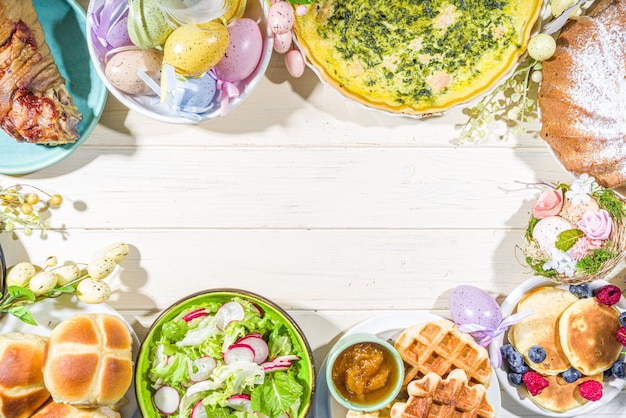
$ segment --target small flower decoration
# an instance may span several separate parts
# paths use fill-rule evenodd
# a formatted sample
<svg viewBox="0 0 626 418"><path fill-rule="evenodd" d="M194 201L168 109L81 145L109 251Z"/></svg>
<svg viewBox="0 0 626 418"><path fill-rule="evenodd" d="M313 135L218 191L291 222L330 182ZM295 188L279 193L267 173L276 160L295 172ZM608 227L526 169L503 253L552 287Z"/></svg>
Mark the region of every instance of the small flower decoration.
<svg viewBox="0 0 626 418"><path fill-rule="evenodd" d="M565 184L552 185L541 193L533 204L531 217L526 232L527 245L524 249L526 261L535 274L560 281L571 282L584 276L593 279L602 277L593 277L623 257L622 219L626 213L626 204L613 190L603 188L589 175L583 174L569 185Z"/></svg>

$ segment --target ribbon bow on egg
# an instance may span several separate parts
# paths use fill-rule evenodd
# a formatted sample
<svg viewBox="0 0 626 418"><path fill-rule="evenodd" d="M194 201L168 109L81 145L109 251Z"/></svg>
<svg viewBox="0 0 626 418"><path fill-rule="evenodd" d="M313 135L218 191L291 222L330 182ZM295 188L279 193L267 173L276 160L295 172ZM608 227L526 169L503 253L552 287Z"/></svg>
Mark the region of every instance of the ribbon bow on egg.
<svg viewBox="0 0 626 418"><path fill-rule="evenodd" d="M95 37L94 47L100 56L104 56L110 50L123 46L132 44L126 29L128 14L128 4L126 0L111 0L106 2L93 12L88 13L87 17L93 29L93 33Z"/></svg>
<svg viewBox="0 0 626 418"><path fill-rule="evenodd" d="M471 334L478 344L484 347L488 346L492 341L507 330L511 326L525 318L533 314L532 310L520 312L509 316L503 319L501 309L493 297L481 289L473 286L465 285L457 286L451 293L449 298L450 312L453 320L457 325L460 331ZM493 363L495 359L491 359L492 363L495 367L499 367L501 362L501 355Z"/></svg>
<svg viewBox="0 0 626 418"><path fill-rule="evenodd" d="M228 113L230 109L229 104L231 99L239 97L240 93L239 88L232 82L226 80L218 75L216 71L212 70L208 74L216 80L216 85L217 91L219 91L221 95L221 111L223 116Z"/></svg>

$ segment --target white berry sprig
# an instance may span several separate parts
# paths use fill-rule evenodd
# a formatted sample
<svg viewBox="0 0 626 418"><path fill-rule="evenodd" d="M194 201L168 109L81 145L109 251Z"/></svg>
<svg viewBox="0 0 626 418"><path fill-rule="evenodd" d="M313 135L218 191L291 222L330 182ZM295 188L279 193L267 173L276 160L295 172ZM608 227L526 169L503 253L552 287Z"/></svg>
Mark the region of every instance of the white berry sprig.
<svg viewBox="0 0 626 418"><path fill-rule="evenodd" d="M0 231L14 231L16 227L21 226L25 235L30 236L34 229L40 229L42 237L45 237L50 226L50 221L45 217L44 213L52 207L59 207L63 201L63 197L58 194L50 194L34 186L17 184L6 188L0 187Z"/></svg>
<svg viewBox="0 0 626 418"><path fill-rule="evenodd" d="M104 256L98 257L85 264L69 263L59 266L56 256L48 257L43 267L27 262L21 262L8 269L5 280L3 294L0 295L0 313L9 313L24 322L33 325L38 325L27 307L32 304L48 298L56 298L64 294L75 294L80 301L90 304L97 304L107 302L111 294L111 290L108 284L103 280L111 275L118 265L125 259L129 252L129 246L125 243L119 242L111 245L105 250Z"/></svg>

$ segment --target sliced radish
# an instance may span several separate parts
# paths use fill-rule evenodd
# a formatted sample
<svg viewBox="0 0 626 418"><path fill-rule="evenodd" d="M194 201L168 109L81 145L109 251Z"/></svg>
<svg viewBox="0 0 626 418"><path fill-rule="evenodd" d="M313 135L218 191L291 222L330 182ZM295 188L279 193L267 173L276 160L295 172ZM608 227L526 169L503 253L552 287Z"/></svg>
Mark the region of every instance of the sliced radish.
<svg viewBox="0 0 626 418"><path fill-rule="evenodd" d="M229 407L238 411L250 411L250 403L251 399L249 395L245 394L239 394L231 396L227 399L226 403Z"/></svg>
<svg viewBox="0 0 626 418"><path fill-rule="evenodd" d="M237 344L244 344L248 345L253 349L255 353L254 362L260 364L266 361L269 355L269 348L267 344L263 339L259 333L253 333L241 338L237 342Z"/></svg>
<svg viewBox="0 0 626 418"><path fill-rule="evenodd" d="M158 410L164 414L169 415L173 414L177 411L180 401L180 396L177 390L170 386L162 386L157 389L153 396L153 401L155 406Z"/></svg>
<svg viewBox="0 0 626 418"><path fill-rule="evenodd" d="M192 361L190 359L188 362L188 368L189 376L192 381L196 382L208 379L212 372L216 368L217 364L215 359L209 356L204 356Z"/></svg>
<svg viewBox="0 0 626 418"><path fill-rule="evenodd" d="M265 372L284 371L288 370L291 366L292 363L290 361L286 361L284 362L277 363L273 362L268 362L264 363L261 365L263 369Z"/></svg>
<svg viewBox="0 0 626 418"><path fill-rule="evenodd" d="M208 311L204 308L200 308L190 312L183 316L183 320L186 322L190 322L194 319L208 315Z"/></svg>
<svg viewBox="0 0 626 418"><path fill-rule="evenodd" d="M261 317L261 319L264 315L264 313L260 306L253 302L251 302L252 307L258 312L259 317Z"/></svg>
<svg viewBox="0 0 626 418"><path fill-rule="evenodd" d="M228 349L223 355L223 359L226 364L231 364L237 362L254 362L255 354L254 349L250 345L244 344L232 344Z"/></svg>
<svg viewBox="0 0 626 418"><path fill-rule="evenodd" d="M232 322L240 321L244 319L245 313L243 306L239 303L234 301L230 301L221 306L218 310L215 317L217 327L222 330L225 330L228 325Z"/></svg>
<svg viewBox="0 0 626 418"><path fill-rule="evenodd" d="M300 360L300 357L296 355L283 355L285 356L280 356L276 357L271 361L279 363L284 361L288 361L288 362Z"/></svg>
<svg viewBox="0 0 626 418"><path fill-rule="evenodd" d="M202 403L202 400L200 400L195 403L191 413L190 418L208 418L205 407Z"/></svg>

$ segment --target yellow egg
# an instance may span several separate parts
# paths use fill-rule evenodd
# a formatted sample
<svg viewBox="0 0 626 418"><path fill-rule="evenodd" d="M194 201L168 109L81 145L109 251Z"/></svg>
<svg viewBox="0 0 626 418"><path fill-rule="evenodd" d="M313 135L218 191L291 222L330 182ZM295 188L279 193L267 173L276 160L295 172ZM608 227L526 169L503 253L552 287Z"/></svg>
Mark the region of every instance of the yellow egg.
<svg viewBox="0 0 626 418"><path fill-rule="evenodd" d="M570 7L577 2L575 1L577 0L551 0L550 3L551 11L554 17L561 15L566 9Z"/></svg>
<svg viewBox="0 0 626 418"><path fill-rule="evenodd" d="M246 8L247 0L225 0L225 12L223 18L228 22L234 21L242 18Z"/></svg>
<svg viewBox="0 0 626 418"><path fill-rule="evenodd" d="M165 43L164 52L164 62L169 65L173 66L178 72L186 76L197 76L204 73L216 65L223 57L228 47L229 35L226 26L222 23L217 21L213 21L198 25L187 25L181 26L174 30Z"/></svg>
<svg viewBox="0 0 626 418"><path fill-rule="evenodd" d="M556 49L556 43L555 39L551 36L547 34L539 34L532 37L529 42L528 47L528 52L530 56L534 59L538 61L543 61L550 58L554 53Z"/></svg>

